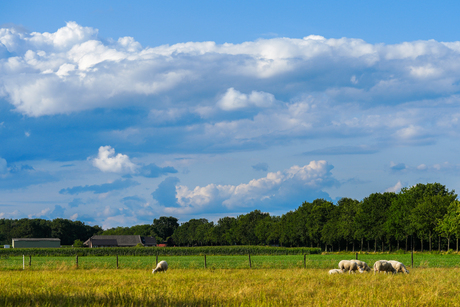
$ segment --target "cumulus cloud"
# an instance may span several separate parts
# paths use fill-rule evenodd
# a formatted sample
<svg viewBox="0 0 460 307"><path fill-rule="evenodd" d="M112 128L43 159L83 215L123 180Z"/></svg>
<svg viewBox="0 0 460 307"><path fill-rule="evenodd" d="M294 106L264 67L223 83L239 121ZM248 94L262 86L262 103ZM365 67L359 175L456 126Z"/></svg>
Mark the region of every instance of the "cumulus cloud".
<svg viewBox="0 0 460 307"><path fill-rule="evenodd" d="M118 153L115 157L115 149L110 146L102 146L99 148L98 157L94 158L92 162L94 166L98 168L104 172L127 173L132 173L136 171L137 166L131 162L128 156Z"/></svg>
<svg viewBox="0 0 460 307"><path fill-rule="evenodd" d="M146 165L136 164L132 162L128 156L123 154L119 153L115 155L115 149L110 146L101 146L98 152L98 156L92 160L92 164L99 169L104 172L110 172L128 174L126 175L132 174L137 176L141 176L149 178L155 178L171 173L175 173L179 172L173 167L169 166L164 167L160 167L153 163Z"/></svg>
<svg viewBox="0 0 460 307"><path fill-rule="evenodd" d="M253 106L256 107L270 107L274 104L275 99L273 95L269 93L253 91L249 95L241 93L233 88L229 88L225 94L218 100L217 104L220 108L226 111L232 111L249 107Z"/></svg>
<svg viewBox="0 0 460 307"><path fill-rule="evenodd" d="M100 40L95 29L70 22L54 33L28 33L12 27L0 29L0 48L7 50L0 59L0 94L19 112L28 116L66 114L102 108L141 108L149 114L147 119L140 116L127 127L118 127L110 132L111 137L141 146L147 152L154 143L163 145L163 150L180 151L184 149L218 151L263 147L300 138L310 138L364 135L372 135L378 144L374 146L358 145L339 146L311 150L306 154L340 154L373 153L392 144L426 145L436 142L438 134L456 133L460 84L460 50L458 42L417 41L393 45L371 44L359 39L332 39L311 35L300 39L292 38L261 39L238 44L217 44L213 42L192 42L143 48L133 37L122 37L116 40ZM135 174L143 166L132 163L126 155L111 153L112 148L103 147L102 155L92 162L103 171ZM451 118L442 115L442 107L451 108ZM425 109L437 110L435 115Z"/></svg>
<svg viewBox="0 0 460 307"><path fill-rule="evenodd" d="M333 167L325 161L313 161L304 166L294 166L283 171L274 172L268 173L266 177L252 180L249 183L237 185L220 185L212 184L202 187L197 186L192 190L185 186L177 185L175 180L164 181L164 187L168 194L168 200L172 200L172 188L174 183L175 189L175 201L178 204L174 206L166 206L165 212L172 214L189 214L209 210L221 211L224 210L234 210L237 208L251 208L263 205L267 208L277 209L287 207L296 207L300 201L304 201L308 198L328 197L327 193L322 192L322 188L338 185L338 182L332 176L330 172ZM159 190L156 190L154 197L158 198Z"/></svg>
<svg viewBox="0 0 460 307"><path fill-rule="evenodd" d="M458 42L416 41L393 45L369 44L362 40L349 38L331 39L312 35L301 38L282 38L262 39L236 44L227 43L219 45L214 42L192 42L143 48L133 37L122 37L115 40L100 40L97 29L82 26L69 21L65 26L52 33L23 32L14 27L0 29L0 49L7 50L0 62L0 93L21 113L30 116L38 116L76 112L95 108L132 105L136 98L146 96L199 95L207 91L212 96L227 90L216 105L223 110L230 111L251 107L271 107L277 94L310 92L324 92L331 98L341 101L384 102L398 103L396 96L412 100L422 93L437 97L458 93L460 47ZM260 89L247 89L252 84ZM402 136L413 132L401 131ZM209 106L197 106L202 110Z"/></svg>
<svg viewBox="0 0 460 307"><path fill-rule="evenodd" d="M396 193L400 191L403 186L401 182L402 181L398 181L395 186L389 188L384 191L387 192L392 192Z"/></svg>

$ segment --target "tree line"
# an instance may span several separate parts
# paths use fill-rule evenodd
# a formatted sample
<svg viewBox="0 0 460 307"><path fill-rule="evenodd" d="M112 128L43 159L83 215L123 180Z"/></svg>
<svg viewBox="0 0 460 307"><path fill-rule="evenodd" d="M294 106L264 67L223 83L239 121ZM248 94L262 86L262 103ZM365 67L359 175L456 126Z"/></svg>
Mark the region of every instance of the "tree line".
<svg viewBox="0 0 460 307"><path fill-rule="evenodd" d="M13 238L61 238L61 245L71 245L76 242L83 242L95 234L101 234L104 230L98 226L89 226L80 221L75 221L59 218L53 220L37 219L25 219L0 219L0 244L11 244Z"/></svg>
<svg viewBox="0 0 460 307"><path fill-rule="evenodd" d="M193 219L180 225L171 237L176 245L183 246L206 245L274 245L289 247L319 247L327 251L356 250L378 251L401 249L433 250L436 244L438 250L451 248L451 239L456 239L456 248L458 252L458 240L460 236L460 204L454 190L450 191L443 185L436 183L429 183L401 189L400 193L374 193L360 201L349 198L342 198L335 204L323 199L317 199L312 202L304 202L300 207L281 216L271 216L258 210L236 217L226 217L219 219L216 224L205 219Z"/></svg>
<svg viewBox="0 0 460 307"><path fill-rule="evenodd" d="M452 239L456 239L457 252L460 233L460 204L454 190L450 191L441 183L427 183L401 189L400 193L374 193L360 201L349 198L342 198L334 204L324 199L317 199L312 202L305 202L294 211L290 211L280 216L274 216L257 210L235 217L222 217L215 223L206 219L192 219L179 225L178 218L161 216L151 224L112 228L104 231L98 226L88 226L78 221L74 222L63 219L56 219L52 221L38 219L0 220L0 242L10 245L12 237L33 238L59 237L62 245L71 245L77 240L85 241L94 234L113 235L139 235L156 237L158 244L167 241L168 245L183 246L244 245L271 245L289 247L319 247L323 250L333 251L350 250L389 250L400 249L433 250L436 246L438 250L451 248Z"/></svg>

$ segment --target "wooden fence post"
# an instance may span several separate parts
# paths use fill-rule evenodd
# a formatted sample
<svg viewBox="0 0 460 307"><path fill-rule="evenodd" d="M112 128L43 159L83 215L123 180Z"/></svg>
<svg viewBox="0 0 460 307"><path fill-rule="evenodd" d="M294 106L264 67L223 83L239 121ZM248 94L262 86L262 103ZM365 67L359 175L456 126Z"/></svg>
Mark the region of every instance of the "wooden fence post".
<svg viewBox="0 0 460 307"><path fill-rule="evenodd" d="M76 268L78 268L78 253L76 256Z"/></svg>
<svg viewBox="0 0 460 307"><path fill-rule="evenodd" d="M25 255L23 255L23 271L25 268Z"/></svg>
<svg viewBox="0 0 460 307"><path fill-rule="evenodd" d="M205 253L204 258L204 264L205 270L207 268L206 255Z"/></svg>
<svg viewBox="0 0 460 307"><path fill-rule="evenodd" d="M158 252L156 255L156 267L158 264Z"/></svg>
<svg viewBox="0 0 460 307"><path fill-rule="evenodd" d="M29 255L29 267L31 267L31 255Z"/></svg>
<svg viewBox="0 0 460 307"><path fill-rule="evenodd" d="M249 267L252 268L251 258L250 254L248 254L249 262Z"/></svg>
<svg viewBox="0 0 460 307"><path fill-rule="evenodd" d="M413 268L413 251L412 249L411 256L411 268Z"/></svg>

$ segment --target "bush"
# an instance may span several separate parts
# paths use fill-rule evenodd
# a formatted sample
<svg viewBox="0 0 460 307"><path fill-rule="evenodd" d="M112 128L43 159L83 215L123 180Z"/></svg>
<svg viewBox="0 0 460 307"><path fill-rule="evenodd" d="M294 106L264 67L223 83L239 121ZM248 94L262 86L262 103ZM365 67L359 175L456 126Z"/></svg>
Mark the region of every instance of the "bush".
<svg viewBox="0 0 460 307"><path fill-rule="evenodd" d="M77 239L74 241L73 247L78 248L84 247L83 246L83 242L81 240Z"/></svg>
<svg viewBox="0 0 460 307"><path fill-rule="evenodd" d="M297 247L293 248L264 246L205 246L201 247L164 247L142 248L118 247L92 248L74 248L70 249L52 248L28 248L0 249L0 256L6 255L11 256L20 256L24 255L39 256L75 256L75 254L89 256L109 256L113 255L128 256L153 256L157 255L172 256L212 255L288 255L311 254L320 254L321 250L317 248Z"/></svg>

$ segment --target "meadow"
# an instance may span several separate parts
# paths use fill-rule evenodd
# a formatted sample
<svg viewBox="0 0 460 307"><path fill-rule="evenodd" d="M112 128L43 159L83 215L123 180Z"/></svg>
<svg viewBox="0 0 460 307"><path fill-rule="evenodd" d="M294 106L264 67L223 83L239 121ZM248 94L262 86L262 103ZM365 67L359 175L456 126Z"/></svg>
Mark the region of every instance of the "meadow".
<svg viewBox="0 0 460 307"><path fill-rule="evenodd" d="M151 274L150 270L142 269L126 269L122 270L102 269L77 270L66 267L54 270L0 271L0 306L7 306L460 306L460 268L445 269L434 268L424 269L413 269L409 275L371 274L354 274L328 275L326 269L182 269L172 268L165 273Z"/></svg>
<svg viewBox="0 0 460 307"><path fill-rule="evenodd" d="M410 270L410 274L387 275L370 273L329 275L328 270L336 267L341 259L354 259L355 254L337 254L311 255L301 255L251 256L251 268L249 268L249 256L206 256L206 269L204 269L204 256L160 256L159 260L167 260L170 268L166 273L151 274L151 270L155 266L156 256L118 256L118 270L115 256L80 256L76 267L76 257L32 257L31 267L26 256L26 266L23 270L23 257L0 257L0 306L460 306L460 254L414 254L414 268L410 268L411 254L359 254L358 258L371 265L377 260L382 259L403 261Z"/></svg>
<svg viewBox="0 0 460 307"><path fill-rule="evenodd" d="M231 256L211 255L206 255L206 268L213 269L244 269L248 268L259 269L293 269L300 268L327 269L336 268L339 261L345 259L355 259L356 255L352 253L327 253L329 254L297 255L235 255ZM157 261L156 256L78 256L78 269L116 269L118 264L118 269L152 269ZM460 256L456 253L414 253L414 268L449 268L460 267ZM54 256L50 257L40 256L25 256L25 268L29 270L35 270L69 268L77 268L77 256ZM158 259L167 261L172 269L198 269L205 268L205 256L178 256L160 255ZM402 261L409 269L412 263L410 253L389 254L385 253L359 253L358 259L367 262L371 267L375 261L382 259ZM0 270L23 270L23 256L1 256L0 261Z"/></svg>

